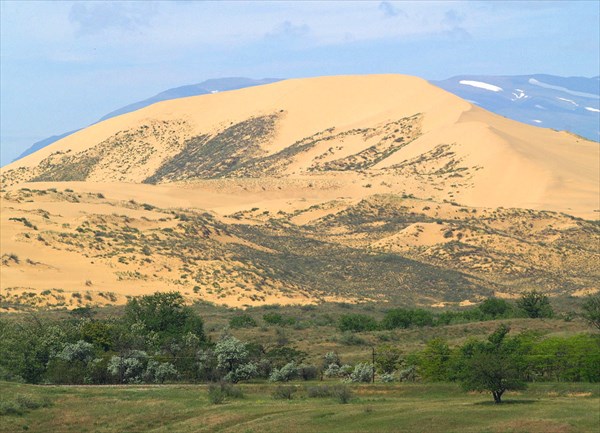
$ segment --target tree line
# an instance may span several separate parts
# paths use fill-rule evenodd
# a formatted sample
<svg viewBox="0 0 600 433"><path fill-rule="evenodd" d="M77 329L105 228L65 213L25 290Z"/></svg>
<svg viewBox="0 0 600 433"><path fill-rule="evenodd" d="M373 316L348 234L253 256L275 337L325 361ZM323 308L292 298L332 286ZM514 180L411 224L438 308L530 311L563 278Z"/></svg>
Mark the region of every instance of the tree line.
<svg viewBox="0 0 600 433"><path fill-rule="evenodd" d="M96 319L86 307L73 311L69 318L53 321L31 316L26 320L0 320L0 380L15 380L31 383L85 384L109 384L226 381L232 383L255 379L266 379L277 382L326 378L352 382L370 382L375 374L379 382L402 381L454 381L462 383L465 388L493 391L495 400L499 402L505 389L518 389L530 381L581 381L600 382L600 334L589 334L545 338L530 331L511 337L507 326L501 325L484 341L470 339L460 346L452 347L442 339L431 339L422 350L406 354L398 344L383 344L376 348L375 363L367 353L364 361L352 365L344 363L335 352L324 353L320 362L311 364L307 362L308 354L283 342L268 347L252 342L243 342L225 331L215 342L206 337L202 318L184 303L183 297L176 291L133 298L127 302L122 318ZM377 328L391 329L412 326L433 326L447 313L435 316L424 310L407 310L393 309L388 312ZM511 313L504 303L493 299L484 302L467 314L484 315L497 318ZM588 299L584 305L584 317L597 327L600 303L597 296ZM371 322L360 315L343 315L339 324L350 323L349 331L366 330ZM286 318L276 313L267 313L268 322L284 325ZM241 327L249 325L249 315L234 317L234 323ZM545 300L534 293L540 300L535 305L546 305Z"/></svg>

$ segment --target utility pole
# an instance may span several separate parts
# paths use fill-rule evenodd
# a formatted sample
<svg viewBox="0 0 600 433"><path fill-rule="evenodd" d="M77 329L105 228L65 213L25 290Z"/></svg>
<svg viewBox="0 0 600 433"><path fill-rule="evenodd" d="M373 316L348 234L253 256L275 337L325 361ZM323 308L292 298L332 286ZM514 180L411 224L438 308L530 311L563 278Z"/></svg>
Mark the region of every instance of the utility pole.
<svg viewBox="0 0 600 433"><path fill-rule="evenodd" d="M375 381L375 349L373 345L372 350L372 382L374 385Z"/></svg>

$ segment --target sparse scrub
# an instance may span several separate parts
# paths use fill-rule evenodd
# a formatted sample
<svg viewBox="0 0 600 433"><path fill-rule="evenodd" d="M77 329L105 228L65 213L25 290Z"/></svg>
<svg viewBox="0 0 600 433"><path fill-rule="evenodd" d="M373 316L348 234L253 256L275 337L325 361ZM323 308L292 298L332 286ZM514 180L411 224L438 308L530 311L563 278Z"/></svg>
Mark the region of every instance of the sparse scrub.
<svg viewBox="0 0 600 433"><path fill-rule="evenodd" d="M273 391L272 395L274 399L291 400L297 391L297 387L292 385L278 385Z"/></svg>

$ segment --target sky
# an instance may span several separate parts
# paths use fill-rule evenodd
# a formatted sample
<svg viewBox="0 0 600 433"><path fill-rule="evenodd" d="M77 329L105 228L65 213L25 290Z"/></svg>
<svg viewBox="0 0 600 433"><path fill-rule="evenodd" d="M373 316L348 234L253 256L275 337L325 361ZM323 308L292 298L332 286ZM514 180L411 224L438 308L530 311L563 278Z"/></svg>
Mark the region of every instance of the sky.
<svg viewBox="0 0 600 433"><path fill-rule="evenodd" d="M228 76L289 78L349 74L402 73L436 80L464 74L499 75L519 75L541 73L565 76L600 76L600 0L542 1L304 1L234 2L152 1L0 1L0 163L5 165L36 141L89 125L107 113L170 88Z"/></svg>

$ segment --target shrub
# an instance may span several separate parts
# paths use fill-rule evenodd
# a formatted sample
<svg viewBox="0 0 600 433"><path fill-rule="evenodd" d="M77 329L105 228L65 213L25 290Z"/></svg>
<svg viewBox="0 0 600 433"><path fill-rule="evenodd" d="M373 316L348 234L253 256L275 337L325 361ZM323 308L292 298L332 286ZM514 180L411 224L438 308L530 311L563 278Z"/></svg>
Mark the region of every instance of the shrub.
<svg viewBox="0 0 600 433"><path fill-rule="evenodd" d="M259 375L258 368L256 364L251 362L245 364L239 365L236 369L229 372L224 378L225 381L236 383L240 381L247 380L251 379Z"/></svg>
<svg viewBox="0 0 600 433"><path fill-rule="evenodd" d="M318 385L316 386L311 386L306 388L307 396L310 398L324 398L333 396L333 388L327 385Z"/></svg>
<svg viewBox="0 0 600 433"><path fill-rule="evenodd" d="M399 372L399 378L401 382L417 382L420 378L417 373L417 367L414 365L409 365L408 367L404 369Z"/></svg>
<svg viewBox="0 0 600 433"><path fill-rule="evenodd" d="M450 360L451 352L447 343L438 337L429 341L425 349L422 353L419 362L419 370L424 379L432 381L442 381L450 379Z"/></svg>
<svg viewBox="0 0 600 433"><path fill-rule="evenodd" d="M208 388L208 399L210 403L215 405L220 404L222 404L225 400L226 396L223 390L217 385L211 384Z"/></svg>
<svg viewBox="0 0 600 433"><path fill-rule="evenodd" d="M298 375L301 379L306 381L308 380L312 380L316 379L318 375L318 371L317 367L313 365L301 364L299 365L297 372L298 370Z"/></svg>
<svg viewBox="0 0 600 433"><path fill-rule="evenodd" d="M333 364L334 364L340 367L341 363L339 356L336 352L332 351L325 353L324 358L323 367L326 369Z"/></svg>
<svg viewBox="0 0 600 433"><path fill-rule="evenodd" d="M350 381L357 382L368 383L372 381L374 371L372 363L359 363L355 365L354 369L350 375Z"/></svg>
<svg viewBox="0 0 600 433"><path fill-rule="evenodd" d="M272 395L274 399L285 399L290 400L292 399L294 394L296 393L297 389L295 386L288 386L280 385L275 388L275 389L272 394Z"/></svg>
<svg viewBox="0 0 600 433"><path fill-rule="evenodd" d="M293 361L283 366L281 369L274 369L270 375L269 380L273 382L286 382L295 379L298 375L298 368Z"/></svg>
<svg viewBox="0 0 600 433"><path fill-rule="evenodd" d="M397 381L395 375L392 373L384 373L379 376L379 380L384 383L389 383Z"/></svg>
<svg viewBox="0 0 600 433"><path fill-rule="evenodd" d="M349 403L349 402L352 397L352 392L350 388L348 386L344 385L338 385L333 388L333 395L341 404L345 404Z"/></svg>
<svg viewBox="0 0 600 433"><path fill-rule="evenodd" d="M210 384L208 388L208 399L211 404L220 404L224 402L227 398L235 399L244 398L243 391L239 388L234 386L229 383L221 381L222 382L214 383Z"/></svg>
<svg viewBox="0 0 600 433"><path fill-rule="evenodd" d="M293 318L285 317L279 313L273 312L268 312L263 315L263 320L267 323L273 325L281 325L281 326L294 324L295 320Z"/></svg>
<svg viewBox="0 0 600 433"><path fill-rule="evenodd" d="M342 332L348 331L357 332L372 331L378 329L378 325L376 321L373 317L361 314L348 314L340 316L338 327Z"/></svg>
<svg viewBox="0 0 600 433"><path fill-rule="evenodd" d="M256 327L257 324L254 318L247 314L243 314L230 318L229 322L230 328L245 328Z"/></svg>
<svg viewBox="0 0 600 433"><path fill-rule="evenodd" d="M325 369L324 373L325 377L340 377L340 366L336 364L331 364Z"/></svg>
<svg viewBox="0 0 600 433"><path fill-rule="evenodd" d="M434 315L429 311L421 309L410 310L406 309L392 309L387 312L382 322L382 327L389 330L397 328L407 328L411 326L416 326L420 327L427 326L432 326L434 323Z"/></svg>
<svg viewBox="0 0 600 433"><path fill-rule="evenodd" d="M340 341L340 343L346 345L353 346L364 345L368 342L365 339L358 336L350 332L346 332L341 336Z"/></svg>
<svg viewBox="0 0 600 433"><path fill-rule="evenodd" d="M11 415L20 415L23 413L23 409L17 402L13 401L0 401L0 416Z"/></svg>

